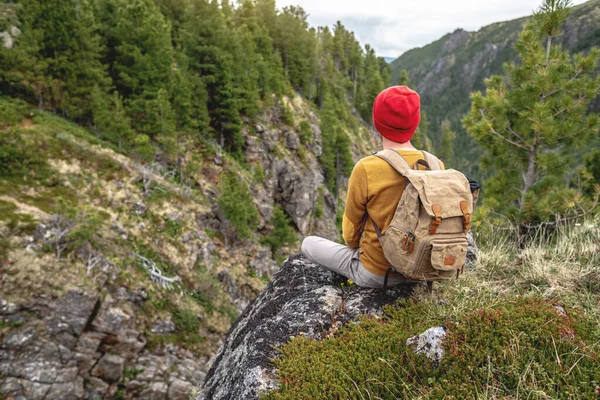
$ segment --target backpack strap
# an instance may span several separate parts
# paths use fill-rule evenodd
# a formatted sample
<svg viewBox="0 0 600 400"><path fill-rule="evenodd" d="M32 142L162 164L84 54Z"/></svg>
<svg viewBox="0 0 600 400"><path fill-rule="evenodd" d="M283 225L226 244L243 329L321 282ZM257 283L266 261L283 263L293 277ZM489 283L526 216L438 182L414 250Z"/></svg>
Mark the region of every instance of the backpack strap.
<svg viewBox="0 0 600 400"><path fill-rule="evenodd" d="M403 176L407 176L406 175L408 171L412 170L412 168L400 154L393 150L389 149L384 150L379 152L374 155L384 160L394 168L398 172Z"/></svg>
<svg viewBox="0 0 600 400"><path fill-rule="evenodd" d="M441 164L439 159L431 154L425 151L422 151L425 161L429 164L430 168L431 171L441 170Z"/></svg>
<svg viewBox="0 0 600 400"><path fill-rule="evenodd" d="M404 176L406 175L407 171L412 170L411 166L407 163L405 159L397 152L393 150L389 149L384 150L374 154L376 156L384 160L390 164L394 169ZM431 154L425 151L421 151L423 154L425 162L427 163L431 171L441 170L441 164L439 159Z"/></svg>

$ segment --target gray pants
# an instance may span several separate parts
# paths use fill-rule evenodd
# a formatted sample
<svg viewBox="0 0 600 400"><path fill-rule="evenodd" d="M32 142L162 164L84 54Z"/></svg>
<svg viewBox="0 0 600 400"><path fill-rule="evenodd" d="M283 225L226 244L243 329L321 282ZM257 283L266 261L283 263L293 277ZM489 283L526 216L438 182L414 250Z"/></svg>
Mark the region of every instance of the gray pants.
<svg viewBox="0 0 600 400"><path fill-rule="evenodd" d="M376 275L365 268L360 261L359 250L350 248L320 237L311 236L305 238L302 244L302 253L311 261L348 278L357 284L358 286L372 288L382 288L384 283L384 276ZM395 286L402 283L406 283L406 279L400 276L390 276L388 279L388 286Z"/></svg>

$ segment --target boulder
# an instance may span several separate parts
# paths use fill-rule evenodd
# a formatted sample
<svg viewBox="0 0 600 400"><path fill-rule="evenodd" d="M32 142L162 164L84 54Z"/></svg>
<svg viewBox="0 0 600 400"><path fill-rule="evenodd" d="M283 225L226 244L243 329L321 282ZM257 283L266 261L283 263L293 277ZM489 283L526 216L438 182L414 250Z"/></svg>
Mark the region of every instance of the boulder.
<svg viewBox="0 0 600 400"><path fill-rule="evenodd" d="M467 265L470 266L474 266L477 261L479 257L479 251L472 231L469 231L467 235L467 240L468 244L467 251Z"/></svg>
<svg viewBox="0 0 600 400"><path fill-rule="evenodd" d="M244 312L232 327L223 345L217 354L207 376L198 400L241 399L256 399L262 393L278 387L278 380L273 366L270 360L278 355L276 348L288 342L292 337L302 335L317 339L323 338L331 328L357 319L358 316L368 313L381 313L380 290L341 285L346 279L309 261L301 255L290 257L265 289ZM409 297L415 285L404 285L388 289L386 302L393 302L402 297Z"/></svg>
<svg viewBox="0 0 600 400"><path fill-rule="evenodd" d="M105 354L98 362L92 371L92 375L96 376L107 382L112 383L118 382L123 374L125 363L125 359L119 356L111 354Z"/></svg>
<svg viewBox="0 0 600 400"><path fill-rule="evenodd" d="M176 329L175 323L170 320L159 320L161 319L154 321L150 328L151 333L162 335L174 333Z"/></svg>
<svg viewBox="0 0 600 400"><path fill-rule="evenodd" d="M190 383L179 379L175 379L170 385L167 394L168 400L187 400L190 398L190 394L192 387Z"/></svg>
<svg viewBox="0 0 600 400"><path fill-rule="evenodd" d="M287 147L291 150L298 150L298 149L300 145L300 140L297 134L293 133L289 133L287 137Z"/></svg>
<svg viewBox="0 0 600 400"><path fill-rule="evenodd" d="M437 366L443 357L442 341L446 334L446 328L442 326L438 326L429 329L419 335L407 339L406 344L414 350L416 354L423 354L428 358L433 361Z"/></svg>

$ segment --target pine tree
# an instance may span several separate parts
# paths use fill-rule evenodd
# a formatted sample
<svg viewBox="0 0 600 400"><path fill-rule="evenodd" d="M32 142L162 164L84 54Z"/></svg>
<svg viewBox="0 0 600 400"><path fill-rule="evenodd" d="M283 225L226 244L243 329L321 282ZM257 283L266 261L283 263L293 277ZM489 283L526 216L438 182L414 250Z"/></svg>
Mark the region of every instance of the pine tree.
<svg viewBox="0 0 600 400"><path fill-rule="evenodd" d="M417 129L412 139L411 138L411 143L418 149L424 150L428 152L433 152L433 146L428 134L429 123L427 115L424 111L421 111L421 120Z"/></svg>
<svg viewBox="0 0 600 400"><path fill-rule="evenodd" d="M310 79L310 72L311 60L314 56L315 44L314 46L315 33L314 29L308 29L307 15L303 9L299 7L289 6L283 8L283 10L277 17L277 28L274 40L275 47L279 50L282 56L283 60L284 71L292 86L307 95L309 91Z"/></svg>
<svg viewBox="0 0 600 400"><path fill-rule="evenodd" d="M171 69L175 61L171 38L171 27L154 3L147 0L107 0L115 3L118 8L114 16L112 35L116 45L115 50L115 59L112 67L116 73L115 85L124 98L134 128L151 136L162 130L156 123L156 115L149 111L154 107L153 103L157 101L158 93L160 89L167 89Z"/></svg>
<svg viewBox="0 0 600 400"><path fill-rule="evenodd" d="M514 47L521 61L505 64L506 77L493 76L486 80L486 95L479 92L473 93L471 111L463 120L464 126L485 151L484 166L491 174L486 186L486 208L497 212L518 223L527 224L556 219L556 215L575 216L580 213L582 198L579 190L567 187L567 179L573 168L573 150L587 143L600 129L600 118L594 114L587 114L587 105L599 94L600 78L595 73L600 57L600 51L592 48L587 55L577 54L573 56L552 43L567 15L569 2L564 0L545 0L541 8L525 26Z"/></svg>
<svg viewBox="0 0 600 400"><path fill-rule="evenodd" d="M453 158L453 142L456 137L456 133L452 131L451 122L446 118L442 123L442 134L440 146L438 150L436 155L443 161L446 167L452 164Z"/></svg>
<svg viewBox="0 0 600 400"><path fill-rule="evenodd" d="M88 0L52 0L41 2L33 0L24 0L18 14L23 34L17 39L15 61L23 73L24 83L30 85L34 91L40 108L48 108L80 122L89 122L91 118L91 93L94 86L107 87L108 83L105 68L101 62L102 50L98 27L92 6Z"/></svg>
<svg viewBox="0 0 600 400"><path fill-rule="evenodd" d="M352 171L354 163L350 150L350 141L338 116L341 114L343 105L337 102L331 95L327 95L320 113L321 123L323 153L320 159L322 165L324 169L325 179L327 186L332 193L337 194L339 187L339 178L342 176L349 176Z"/></svg>
<svg viewBox="0 0 600 400"><path fill-rule="evenodd" d="M233 56L226 50L232 46L228 43L230 34L227 29L227 24L216 1L195 0L187 14L185 23L182 33L183 47L190 64L190 70L197 74L202 80L207 92L207 107L209 111L210 126L214 129L222 145L238 158L242 159L243 138L241 134L241 119L239 115L239 104L234 83L234 72L235 68Z"/></svg>
<svg viewBox="0 0 600 400"><path fill-rule="evenodd" d="M357 108L363 119L367 121L371 121L373 101L378 94L387 86L388 82L384 82L380 74L381 68L379 61L373 49L369 45L365 45L365 53L363 73L363 78Z"/></svg>
<svg viewBox="0 0 600 400"><path fill-rule="evenodd" d="M99 86L95 86L91 93L92 101L92 108L93 128L98 136L108 140L113 143L118 145L119 149L130 146L134 138L134 133L130 126L130 121L125 112L121 96L115 90L111 96L105 92Z"/></svg>
<svg viewBox="0 0 600 400"><path fill-rule="evenodd" d="M409 78L408 73L406 69L402 69L398 80L398 85L407 86L409 86Z"/></svg>
<svg viewBox="0 0 600 400"><path fill-rule="evenodd" d="M273 228L269 235L263 239L262 243L270 247L273 254L279 249L284 246L292 244L298 240L295 231L293 227L291 218L282 210L280 206L276 204L274 208L272 217L270 222L273 226Z"/></svg>
<svg viewBox="0 0 600 400"><path fill-rule="evenodd" d="M240 239L250 238L252 232L258 227L258 212L252 200L252 195L245 182L238 178L234 172L229 172L223 177L219 196L217 202L220 210L230 226L235 236Z"/></svg>

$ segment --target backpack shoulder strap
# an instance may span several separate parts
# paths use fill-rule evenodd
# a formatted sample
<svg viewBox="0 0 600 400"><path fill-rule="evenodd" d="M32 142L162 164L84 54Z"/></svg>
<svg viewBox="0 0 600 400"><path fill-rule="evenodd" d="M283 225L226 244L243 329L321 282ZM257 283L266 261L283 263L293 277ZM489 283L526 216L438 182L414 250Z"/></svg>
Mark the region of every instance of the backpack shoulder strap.
<svg viewBox="0 0 600 400"><path fill-rule="evenodd" d="M400 154L393 150L386 149L374 154L378 157L384 160L394 168L398 172L403 176L407 176L406 175L408 171L412 170L412 168Z"/></svg>
<svg viewBox="0 0 600 400"><path fill-rule="evenodd" d="M441 164L439 159L431 154L425 151L422 151L425 161L429 164L430 168L431 171L441 170Z"/></svg>

